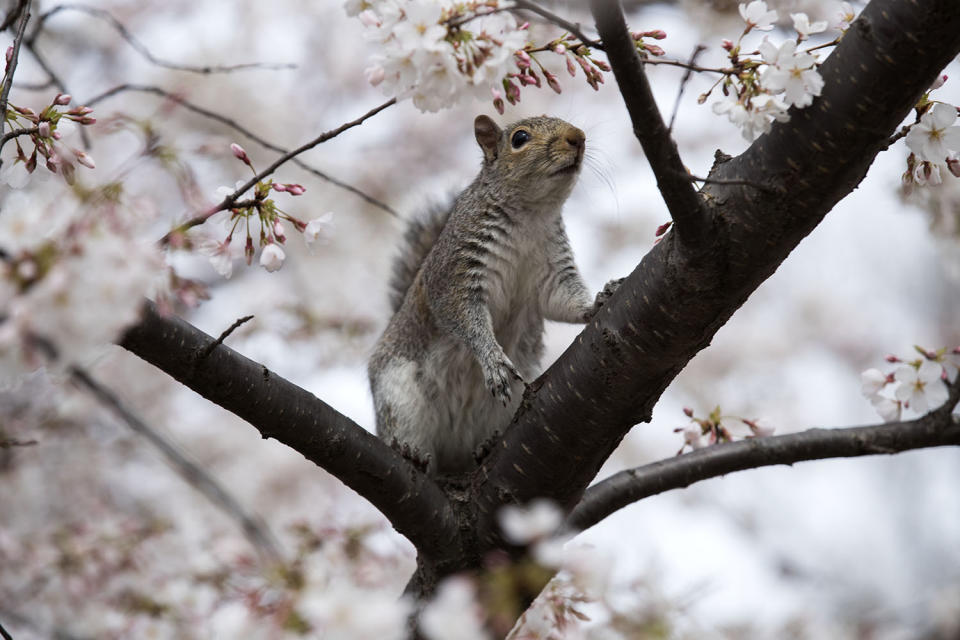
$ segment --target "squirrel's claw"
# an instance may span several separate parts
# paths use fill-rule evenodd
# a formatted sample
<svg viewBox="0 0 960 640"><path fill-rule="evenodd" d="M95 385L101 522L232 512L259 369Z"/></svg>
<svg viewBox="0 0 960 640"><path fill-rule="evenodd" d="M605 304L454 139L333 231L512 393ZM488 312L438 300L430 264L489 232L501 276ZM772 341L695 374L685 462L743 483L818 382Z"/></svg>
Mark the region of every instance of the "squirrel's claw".
<svg viewBox="0 0 960 640"><path fill-rule="evenodd" d="M512 398L511 379L512 378L523 382L523 378L509 359L504 355L502 359L492 364L485 372L485 381L486 385L490 390L493 397L500 400L503 406L508 406Z"/></svg>
<svg viewBox="0 0 960 640"><path fill-rule="evenodd" d="M593 306L585 315L585 320L589 322L593 317L606 302L619 288L626 278L619 278L613 279L607 282L602 290L597 293Z"/></svg>

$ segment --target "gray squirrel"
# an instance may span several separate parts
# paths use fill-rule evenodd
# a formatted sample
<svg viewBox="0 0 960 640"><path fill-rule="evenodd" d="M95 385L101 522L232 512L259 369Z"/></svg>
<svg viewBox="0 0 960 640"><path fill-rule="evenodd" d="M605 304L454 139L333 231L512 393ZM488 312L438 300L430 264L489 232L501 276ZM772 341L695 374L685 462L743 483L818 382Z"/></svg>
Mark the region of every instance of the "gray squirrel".
<svg viewBox="0 0 960 640"><path fill-rule="evenodd" d="M475 468L474 454L479 445L507 427L520 402L525 381L535 377L543 349L544 319L578 324L588 322L621 281L611 281L593 300L576 267L560 212L578 177L586 144L583 131L562 120L545 116L524 119L501 130L490 117L479 115L474 122L475 135L484 156L480 173L452 204L410 224L405 235L405 250L394 260L390 302L395 313L375 347L368 366L379 437L402 446L426 463L428 474L459 474Z"/></svg>

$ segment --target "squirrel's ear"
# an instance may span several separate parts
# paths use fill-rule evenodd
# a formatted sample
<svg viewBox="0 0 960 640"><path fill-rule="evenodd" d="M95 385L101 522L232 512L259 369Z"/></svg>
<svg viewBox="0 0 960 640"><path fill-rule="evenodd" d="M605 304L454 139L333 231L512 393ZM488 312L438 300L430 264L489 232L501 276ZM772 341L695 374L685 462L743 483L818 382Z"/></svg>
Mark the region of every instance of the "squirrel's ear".
<svg viewBox="0 0 960 640"><path fill-rule="evenodd" d="M497 158L501 130L491 118L485 115L480 115L476 117L474 124L476 139L483 151L486 160L491 161Z"/></svg>

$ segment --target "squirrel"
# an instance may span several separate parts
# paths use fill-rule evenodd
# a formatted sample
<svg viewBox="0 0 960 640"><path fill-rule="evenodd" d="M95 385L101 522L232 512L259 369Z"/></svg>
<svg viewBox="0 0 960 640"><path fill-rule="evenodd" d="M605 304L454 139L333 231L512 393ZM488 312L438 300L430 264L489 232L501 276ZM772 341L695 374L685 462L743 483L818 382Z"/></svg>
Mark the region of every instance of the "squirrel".
<svg viewBox="0 0 960 640"><path fill-rule="evenodd" d="M576 267L560 212L577 179L585 150L585 133L563 120L545 116L523 119L501 130L491 118L481 114L474 121L475 137L483 153L482 169L472 183L447 208L435 208L425 218L411 222L405 235L406 250L394 260L390 302L395 313L374 348L368 367L379 437L414 452L431 475L463 474L475 466L474 451L484 442L507 427L519 405L525 382L535 376L543 350L544 319L578 324L588 322L621 282L614 279L593 299Z"/></svg>

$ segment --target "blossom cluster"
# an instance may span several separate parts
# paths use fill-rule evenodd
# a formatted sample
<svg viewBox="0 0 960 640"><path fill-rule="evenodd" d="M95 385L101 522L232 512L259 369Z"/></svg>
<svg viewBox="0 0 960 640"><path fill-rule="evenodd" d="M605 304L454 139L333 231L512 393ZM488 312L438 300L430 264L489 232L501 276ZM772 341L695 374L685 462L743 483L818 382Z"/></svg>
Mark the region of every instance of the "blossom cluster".
<svg viewBox="0 0 960 640"><path fill-rule="evenodd" d="M717 405L706 418L697 418L692 408L683 408L684 413L690 420L688 426L675 428L674 432L683 434L684 443L676 455L680 455L688 445L693 450L721 442L729 442L739 439L771 436L774 432L774 428L761 419L749 419L736 416L729 416L722 413L721 408Z"/></svg>
<svg viewBox="0 0 960 640"><path fill-rule="evenodd" d="M410 98L419 110L434 112L453 105L465 97L492 99L495 108L503 114L506 103L519 103L522 87L541 87L544 83L557 93L562 91L558 76L549 70L537 54L559 55L572 78L581 69L588 84L596 90L604 80L602 73L611 71L606 61L595 58L589 45L568 33L540 45L528 41L528 23L519 23L509 11L510 5L499 0L478 0L463 2L448 0L346 0L347 15L356 16L366 28L368 38L379 46L380 52L365 73L369 82L400 99ZM632 33L640 55L663 55L663 49L643 38L658 40L666 37L662 29Z"/></svg>
<svg viewBox="0 0 960 640"><path fill-rule="evenodd" d="M4 116L6 125L15 136L13 140L16 150L15 164L21 164L27 175L32 174L40 163L53 173L59 173L68 184L72 185L75 181L76 163L91 169L95 168L95 162L89 154L82 150L63 143L64 131L70 128L66 123L75 123L82 126L96 124L96 119L90 115L94 110L85 106L77 106L70 109L66 109L72 99L71 95L58 93L50 103L38 113L28 107L21 107L8 103ZM33 151L28 155L20 141L20 137L27 137L33 145Z"/></svg>
<svg viewBox="0 0 960 640"><path fill-rule="evenodd" d="M917 121L908 126L905 141L911 152L907 159L907 170L902 177L902 187L907 194L916 186L934 186L942 184L943 179L951 175L960 178L960 126L955 125L958 115L958 107L930 99L930 92L940 88L949 78L945 75L941 75L916 105Z"/></svg>
<svg viewBox="0 0 960 640"><path fill-rule="evenodd" d="M800 44L812 35L825 32L829 26L827 21L812 22L805 13L790 14L797 37L777 44L765 36L755 52L743 52L743 38L753 31L770 31L779 17L776 11L769 9L763 0L754 0L746 4L739 4L739 11L746 25L737 42L724 40L723 47L728 53L730 67L723 70L723 76L718 82L724 97L713 105L714 112L728 117L731 122L739 127L744 138L751 141L769 130L774 121L786 122L789 118L787 111L791 107L803 108L809 106L815 97L820 95L825 83L817 69L819 61L816 53L822 46L799 50ZM853 18L853 12L849 4L844 1L834 26L842 33ZM715 86L700 96L700 103L705 102Z"/></svg>
<svg viewBox="0 0 960 640"><path fill-rule="evenodd" d="M885 373L875 368L866 369L861 375L861 391L884 421L891 422L899 420L905 407L920 415L939 407L947 401L949 394L947 383L955 381L960 363L960 347L950 350L944 348L934 351L918 347L914 347L921 357L911 360L904 360L894 355L887 356L887 362L898 365L893 372Z"/></svg>
<svg viewBox="0 0 960 640"><path fill-rule="evenodd" d="M245 181L238 181L235 188L219 187L216 192L223 202L213 211L227 210L229 214L227 235L224 240L210 239L200 244L200 250L209 257L211 264L222 277L229 278L232 274L234 260L238 257L234 252L233 237L238 232L246 234L242 253L249 266L256 252L253 233L258 230L260 251L259 264L269 272L278 271L282 266L286 257L283 247L286 242L285 223L303 235L308 247L312 247L331 224L333 214L329 212L307 223L281 209L270 196L271 192L286 193L292 196L305 194L305 187L295 183L280 183L267 178L254 183L252 198L239 200L244 191ZM240 145L233 143L230 148L234 156L258 176L250 157ZM171 236L173 244L190 248L190 243L185 234L186 229L182 227L173 231ZM252 229L251 220L258 227Z"/></svg>

